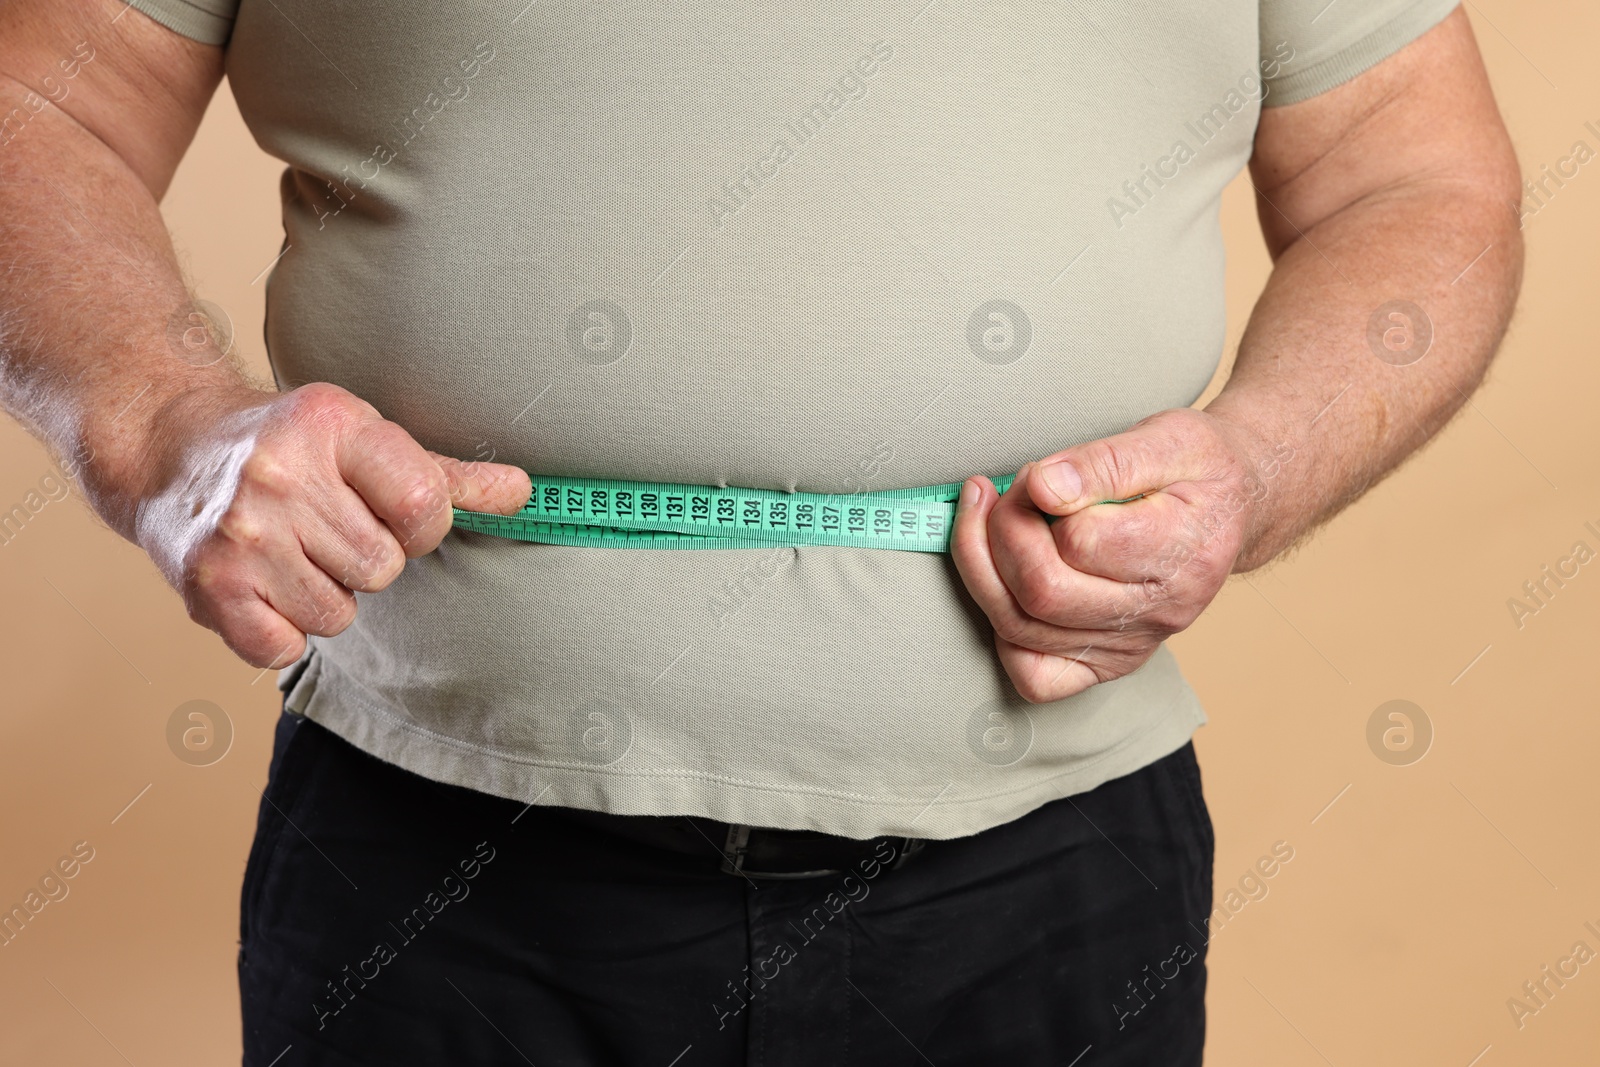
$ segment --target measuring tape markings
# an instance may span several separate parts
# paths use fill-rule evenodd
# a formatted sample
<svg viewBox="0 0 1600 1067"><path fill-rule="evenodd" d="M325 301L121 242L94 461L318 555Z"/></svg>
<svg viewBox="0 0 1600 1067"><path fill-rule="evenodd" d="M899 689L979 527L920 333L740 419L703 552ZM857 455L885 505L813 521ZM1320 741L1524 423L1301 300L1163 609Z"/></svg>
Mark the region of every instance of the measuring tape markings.
<svg viewBox="0 0 1600 1067"><path fill-rule="evenodd" d="M929 552L947 552L956 501L963 483L849 494L787 493L773 490L532 475L532 493L525 507L511 516L454 509L454 527L509 539L577 547L728 549L771 545L860 547ZM990 478L1002 494L1014 482L1015 474Z"/></svg>

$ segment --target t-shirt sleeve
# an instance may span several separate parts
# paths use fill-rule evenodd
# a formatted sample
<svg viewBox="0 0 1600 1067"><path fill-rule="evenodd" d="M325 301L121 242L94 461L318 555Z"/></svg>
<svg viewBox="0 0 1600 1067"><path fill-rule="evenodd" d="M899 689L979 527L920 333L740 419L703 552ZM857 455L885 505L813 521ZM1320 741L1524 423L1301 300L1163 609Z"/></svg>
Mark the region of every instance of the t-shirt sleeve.
<svg viewBox="0 0 1600 1067"><path fill-rule="evenodd" d="M221 45L226 43L231 32L239 0L128 0L131 6L171 30L205 44Z"/></svg>
<svg viewBox="0 0 1600 1067"><path fill-rule="evenodd" d="M1259 12L1260 56L1266 93L1262 106L1280 106L1302 101L1342 84L1379 63L1425 33L1458 6L1459 0L1261 0Z"/></svg>

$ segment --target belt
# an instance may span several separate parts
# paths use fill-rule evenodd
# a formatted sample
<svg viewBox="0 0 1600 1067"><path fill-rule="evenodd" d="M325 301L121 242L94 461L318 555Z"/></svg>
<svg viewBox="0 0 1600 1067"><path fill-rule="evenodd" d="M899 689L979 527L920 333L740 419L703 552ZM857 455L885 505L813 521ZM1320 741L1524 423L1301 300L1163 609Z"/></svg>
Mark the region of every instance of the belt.
<svg viewBox="0 0 1600 1067"><path fill-rule="evenodd" d="M926 487L839 494L790 493L760 489L530 475L533 487L528 504L511 516L454 509L453 525L459 529L516 540L577 547L721 549L812 545L946 552L961 482ZM1000 493L1010 487L1016 475L991 478ZM1101 503L1126 503L1130 498Z"/></svg>
<svg viewBox="0 0 1600 1067"><path fill-rule="evenodd" d="M574 808L551 808L563 818L587 828L644 845L699 858L724 873L748 878L795 879L841 874L869 860L891 870L903 867L926 846L926 839L886 836L860 840L813 831L787 830L726 823L692 816L648 816L620 815Z"/></svg>

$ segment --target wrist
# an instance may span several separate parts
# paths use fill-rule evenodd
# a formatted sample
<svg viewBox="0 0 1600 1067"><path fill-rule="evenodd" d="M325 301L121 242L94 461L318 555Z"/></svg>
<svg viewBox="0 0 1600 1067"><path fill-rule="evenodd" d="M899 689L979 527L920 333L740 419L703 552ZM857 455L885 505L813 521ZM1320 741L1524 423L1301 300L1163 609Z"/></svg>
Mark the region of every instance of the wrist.
<svg viewBox="0 0 1600 1067"><path fill-rule="evenodd" d="M1296 459L1296 445L1274 422L1261 418L1247 406L1225 402L1220 396L1204 410L1210 415L1219 434L1232 450L1243 475L1241 491L1246 503L1237 516L1240 526L1240 549L1232 569L1236 574L1252 570L1270 561L1292 540L1292 533L1285 538L1285 503L1288 486L1283 470Z"/></svg>
<svg viewBox="0 0 1600 1067"><path fill-rule="evenodd" d="M261 404L275 395L240 380L225 379L197 384L188 383L157 393L158 385L120 411L84 424L79 437L79 452L84 456L79 478L91 506L117 533L138 544L139 516L146 502L181 473L185 457L192 449L195 438L232 413Z"/></svg>

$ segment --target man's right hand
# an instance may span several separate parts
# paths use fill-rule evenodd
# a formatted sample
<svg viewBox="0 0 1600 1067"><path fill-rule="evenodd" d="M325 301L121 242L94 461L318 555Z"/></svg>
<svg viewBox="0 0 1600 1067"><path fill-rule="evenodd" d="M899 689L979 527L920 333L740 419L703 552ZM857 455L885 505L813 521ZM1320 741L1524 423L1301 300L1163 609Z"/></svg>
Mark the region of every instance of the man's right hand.
<svg viewBox="0 0 1600 1067"><path fill-rule="evenodd" d="M526 473L502 464L458 461L426 451L404 430L348 391L323 382L276 394L255 389L228 360L175 359L168 334L173 308L193 308L157 200L165 192L223 74L223 49L181 36L119 0L0 0L0 99L24 101L0 139L0 243L10 269L0 271L0 405L72 462L86 499L113 529L145 549L199 623L217 632L238 656L258 667L283 667L304 654L307 633L330 637L348 627L357 612L354 591L381 591L412 558L435 549L451 527L451 503L472 510L512 513L532 491Z"/></svg>
<svg viewBox="0 0 1600 1067"><path fill-rule="evenodd" d="M135 537L184 600L191 619L217 632L237 655L256 667L282 668L303 655L306 635L333 636L348 627L357 613L354 592L380 591L400 574L407 559L431 552L451 529L451 507L510 514L526 503L532 489L527 473L512 465L452 459L427 450L369 404L338 386L316 382L279 395L248 390L181 395L163 414L150 445L147 482L137 491Z"/></svg>

